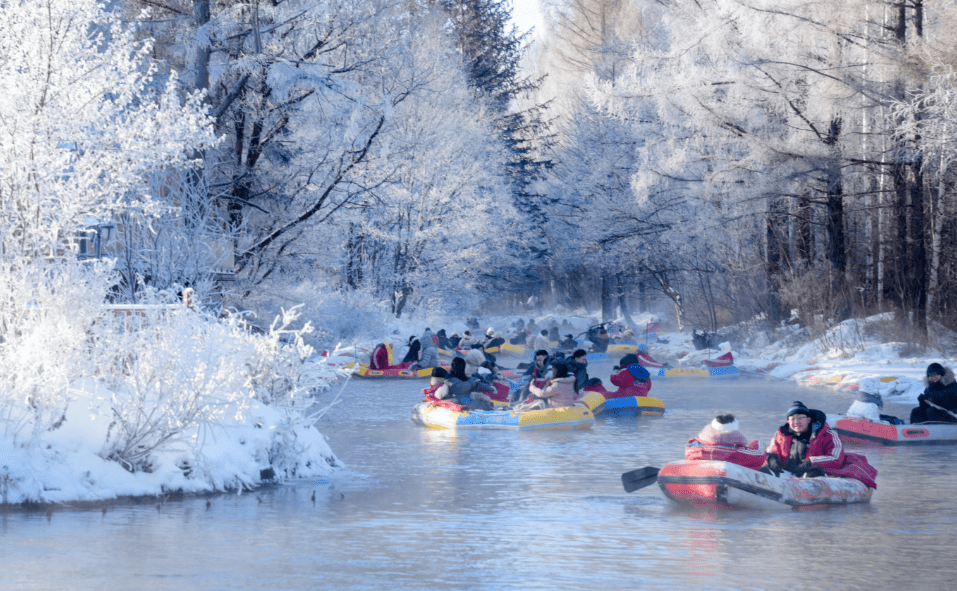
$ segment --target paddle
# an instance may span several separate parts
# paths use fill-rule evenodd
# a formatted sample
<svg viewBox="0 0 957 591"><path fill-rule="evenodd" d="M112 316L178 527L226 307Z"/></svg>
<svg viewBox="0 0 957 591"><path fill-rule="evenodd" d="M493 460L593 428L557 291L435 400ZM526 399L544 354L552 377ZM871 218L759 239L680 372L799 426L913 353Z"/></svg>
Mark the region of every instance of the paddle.
<svg viewBox="0 0 957 591"><path fill-rule="evenodd" d="M621 474L622 481L625 491L629 493L640 489L655 483L657 479L659 468L653 467L646 467Z"/></svg>
<svg viewBox="0 0 957 591"><path fill-rule="evenodd" d="M930 406L942 411L957 419L957 414L951 411L925 399L924 402Z"/></svg>

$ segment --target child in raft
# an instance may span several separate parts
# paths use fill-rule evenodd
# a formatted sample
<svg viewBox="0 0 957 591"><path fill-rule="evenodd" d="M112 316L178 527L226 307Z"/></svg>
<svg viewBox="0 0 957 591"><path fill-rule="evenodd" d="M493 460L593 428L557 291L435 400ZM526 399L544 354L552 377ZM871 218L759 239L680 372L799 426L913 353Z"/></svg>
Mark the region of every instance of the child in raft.
<svg viewBox="0 0 957 591"><path fill-rule="evenodd" d="M749 443L746 438L739 430L739 424L734 415L726 414L715 417L696 437L689 440L686 446L685 453L686 460L709 460L730 462L757 470L761 468L765 461L765 451L757 440Z"/></svg>

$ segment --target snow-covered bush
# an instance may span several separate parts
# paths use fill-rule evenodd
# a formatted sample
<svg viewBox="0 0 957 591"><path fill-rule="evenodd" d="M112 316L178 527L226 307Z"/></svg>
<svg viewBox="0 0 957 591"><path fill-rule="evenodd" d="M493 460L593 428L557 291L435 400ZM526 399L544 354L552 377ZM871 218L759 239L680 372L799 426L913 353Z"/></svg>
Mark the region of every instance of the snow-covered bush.
<svg viewBox="0 0 957 591"><path fill-rule="evenodd" d="M0 368L0 433L17 445L28 445L61 423L69 402L71 382L88 374L90 368L88 363L93 347L90 335L102 301L110 284L110 265L50 264L41 261L29 266L0 259Z"/></svg>
<svg viewBox="0 0 957 591"><path fill-rule="evenodd" d="M309 325L292 331L299 309L288 310L264 335L249 331L239 317L219 319L198 313L162 294L151 294L148 304L133 308L100 307L86 290L104 292L108 268L89 274L84 284L82 268L70 276L74 281L43 282L54 294L23 305L31 311L0 344L0 362L12 369L0 380L0 451L13 460L0 464L0 493L6 502L51 501L122 494L157 494L168 489L195 492L256 486L263 478L285 478L324 475L338 462L314 424L323 407L315 397L344 373L323 361L311 361L312 349L301 340ZM79 483L63 476L68 464L78 463L90 466Z"/></svg>

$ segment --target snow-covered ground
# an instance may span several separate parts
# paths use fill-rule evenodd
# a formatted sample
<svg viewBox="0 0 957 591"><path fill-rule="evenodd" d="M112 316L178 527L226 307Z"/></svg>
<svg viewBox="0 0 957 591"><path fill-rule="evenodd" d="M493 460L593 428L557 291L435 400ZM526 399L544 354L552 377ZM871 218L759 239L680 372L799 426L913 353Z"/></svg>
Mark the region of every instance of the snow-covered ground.
<svg viewBox="0 0 957 591"><path fill-rule="evenodd" d="M117 399L122 390L90 377L72 384L71 401L62 420L55 427L28 438L0 437L0 503L91 501L111 499L122 496L162 495L172 491L195 493L253 488L273 476L263 466L282 466L277 478L327 477L341 465L323 437L310 422L322 408L334 404L345 377L344 365L367 354L378 341L390 340L400 352L410 336L420 336L426 327L461 333L466 329L464 320L431 319L398 319L379 335L366 335L350 344L339 343L309 356L299 369L290 370L299 383L308 383L315 397L305 401L263 404L261 386L258 395L230 400L229 412L218 412L216 421L199 421L157 446L136 470L128 470L116 458L116 429L136 423L132 414L117 421ZM898 351L914 349L906 344L882 342L868 326L881 318L845 322L816 342L801 341L796 327L788 338L779 338L773 343L754 333L741 344L723 343L714 350L695 350L691 333L640 334L637 339L657 359L677 366L698 366L702 360L731 351L738 369L815 386L879 393L886 402L898 402L883 412L904 417L923 389L922 379L928 364L935 361L952 368L956 360L934 349L919 357L901 356ZM542 328L568 320L577 337L598 319L593 315L571 313L533 317ZM505 334L519 317L478 317L483 332L489 326ZM668 320L642 313L633 318L639 327ZM235 343L222 342L222 355L236 356ZM271 350L278 351L282 347L275 341ZM937 335L937 339L949 339L952 335Z"/></svg>

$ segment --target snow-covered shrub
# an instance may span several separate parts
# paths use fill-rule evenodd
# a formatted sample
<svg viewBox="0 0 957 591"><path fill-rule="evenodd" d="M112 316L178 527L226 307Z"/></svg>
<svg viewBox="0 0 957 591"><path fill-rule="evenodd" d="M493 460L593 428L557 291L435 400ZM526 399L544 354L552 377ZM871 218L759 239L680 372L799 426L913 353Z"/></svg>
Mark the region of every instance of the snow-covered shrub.
<svg viewBox="0 0 957 591"><path fill-rule="evenodd" d="M208 438L230 425L244 425L250 422L250 408L258 402L269 406L280 414L271 432L273 440L259 456L263 468L270 467L268 456L282 454L283 439L315 422L308 412L316 394L325 388L335 372L304 371L305 364L314 351L303 342L302 335L311 330L309 323L298 329L289 328L298 318L297 308L287 311L262 335L247 330L239 316L221 320L197 313L182 305L144 305L142 320L135 331L128 330L125 322L103 322L112 330L99 333L100 343L113 340L111 349L125 351L125 368L122 379L115 380L111 404L112 419L101 456L118 462L131 471L151 471L154 453L172 448L189 451L189 465L202 464L202 449Z"/></svg>
<svg viewBox="0 0 957 591"><path fill-rule="evenodd" d="M78 263L49 264L39 261L30 265L0 259L0 368L0 431L16 445L29 445L41 438L43 433L56 428L63 418L70 400L70 382L89 374L89 356L94 347L91 336L102 301L111 282L111 270L108 264L83 265Z"/></svg>

